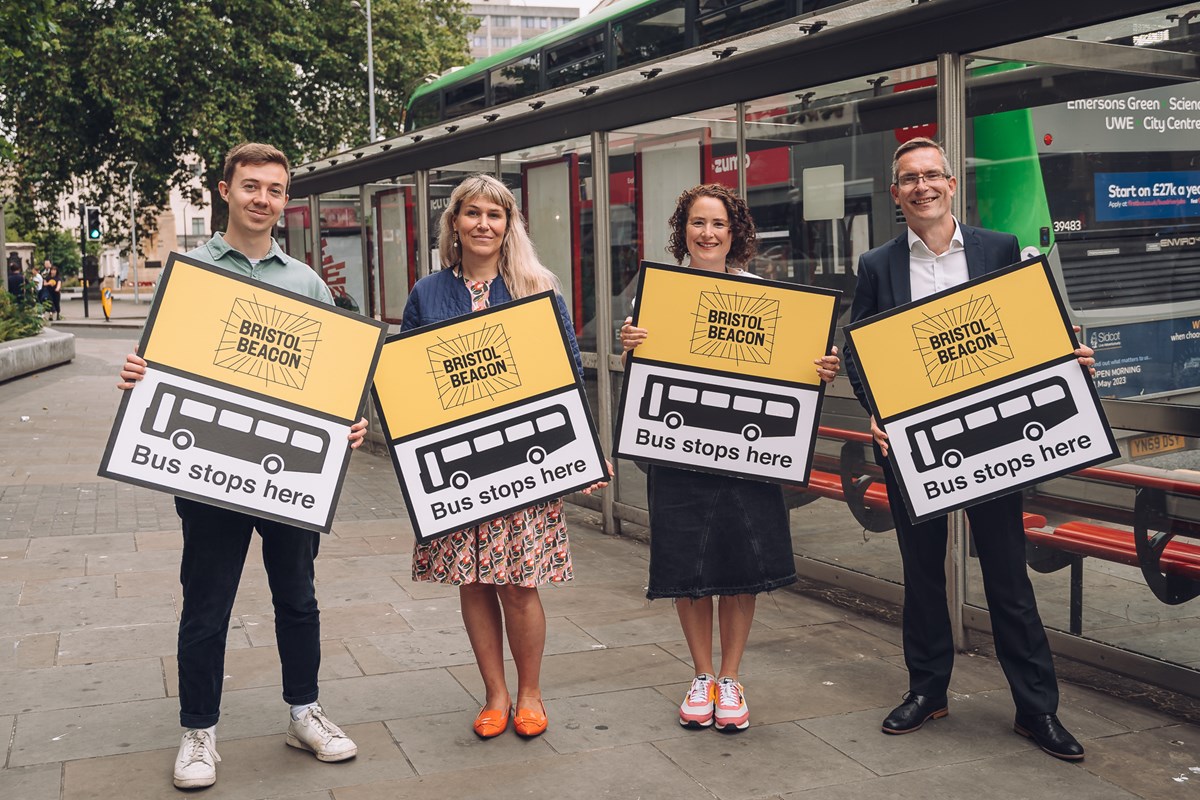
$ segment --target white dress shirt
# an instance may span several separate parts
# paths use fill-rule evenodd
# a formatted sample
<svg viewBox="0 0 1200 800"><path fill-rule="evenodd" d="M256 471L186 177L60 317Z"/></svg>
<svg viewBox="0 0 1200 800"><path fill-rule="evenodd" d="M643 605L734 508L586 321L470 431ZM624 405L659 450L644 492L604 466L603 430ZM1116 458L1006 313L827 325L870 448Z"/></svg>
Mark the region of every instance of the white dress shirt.
<svg viewBox="0 0 1200 800"><path fill-rule="evenodd" d="M969 275L962 233L956 218L955 227L949 248L942 254L934 254L912 229L908 228L908 242L910 254L910 284L912 300L917 300L967 281Z"/></svg>

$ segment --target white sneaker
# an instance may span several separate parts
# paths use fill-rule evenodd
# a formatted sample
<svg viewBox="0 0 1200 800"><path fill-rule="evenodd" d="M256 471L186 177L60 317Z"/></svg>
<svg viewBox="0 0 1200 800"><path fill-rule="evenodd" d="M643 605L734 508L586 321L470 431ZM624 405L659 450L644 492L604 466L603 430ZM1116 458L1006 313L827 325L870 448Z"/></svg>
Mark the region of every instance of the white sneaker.
<svg viewBox="0 0 1200 800"><path fill-rule="evenodd" d="M357 746L341 729L327 718L320 706L312 706L304 712L299 720L294 719L290 722L286 738L286 745L314 753L319 760L327 762L337 762L355 757L357 753Z"/></svg>
<svg viewBox="0 0 1200 800"><path fill-rule="evenodd" d="M216 781L216 765L221 759L216 750L213 736L205 729L187 729L183 736L175 763L173 781L175 786L180 789L201 788L213 785Z"/></svg>
<svg viewBox="0 0 1200 800"><path fill-rule="evenodd" d="M695 729L707 727L712 724L714 711L715 683L713 676L706 674L701 674L694 677L690 688L680 706L679 716L681 725L685 727Z"/></svg>
<svg viewBox="0 0 1200 800"><path fill-rule="evenodd" d="M719 680L717 684L717 698L714 716L716 728L721 731L732 732L743 730L749 726L749 714L742 685L728 676Z"/></svg>

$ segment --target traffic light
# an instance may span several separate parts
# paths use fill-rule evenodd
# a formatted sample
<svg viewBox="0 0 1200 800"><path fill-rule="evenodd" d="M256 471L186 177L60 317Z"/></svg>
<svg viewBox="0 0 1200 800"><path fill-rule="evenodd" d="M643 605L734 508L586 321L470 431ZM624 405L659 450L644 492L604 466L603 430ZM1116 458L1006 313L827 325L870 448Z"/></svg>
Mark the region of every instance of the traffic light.
<svg viewBox="0 0 1200 800"><path fill-rule="evenodd" d="M98 207L89 206L85 208L86 214L86 232L87 240L91 242L98 242L101 238L101 209Z"/></svg>

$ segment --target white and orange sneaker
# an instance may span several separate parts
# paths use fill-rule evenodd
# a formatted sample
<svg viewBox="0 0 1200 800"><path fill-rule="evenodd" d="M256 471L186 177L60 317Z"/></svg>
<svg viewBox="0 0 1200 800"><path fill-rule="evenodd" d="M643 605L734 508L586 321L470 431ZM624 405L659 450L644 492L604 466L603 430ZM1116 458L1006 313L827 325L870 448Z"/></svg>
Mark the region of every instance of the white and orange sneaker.
<svg viewBox="0 0 1200 800"><path fill-rule="evenodd" d="M684 727L695 729L705 728L711 725L713 721L716 690L715 678L711 675L703 673L694 677L690 688L680 706L680 724Z"/></svg>
<svg viewBox="0 0 1200 800"><path fill-rule="evenodd" d="M749 714L744 692L742 685L730 677L723 677L717 682L716 690L717 694L715 706L714 717L716 728L723 732L735 732L746 729L749 725Z"/></svg>

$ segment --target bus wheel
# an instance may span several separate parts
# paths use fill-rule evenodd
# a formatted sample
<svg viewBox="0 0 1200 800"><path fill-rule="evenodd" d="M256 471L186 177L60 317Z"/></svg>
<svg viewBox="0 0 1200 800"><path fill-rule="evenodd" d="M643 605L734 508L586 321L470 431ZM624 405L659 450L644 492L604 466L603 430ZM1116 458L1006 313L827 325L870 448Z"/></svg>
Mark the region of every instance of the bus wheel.
<svg viewBox="0 0 1200 800"><path fill-rule="evenodd" d="M174 432L171 437L172 444L179 450L185 450L190 448L194 443L194 437L191 432L185 429L181 429Z"/></svg>
<svg viewBox="0 0 1200 800"><path fill-rule="evenodd" d="M747 441L756 441L761 435L761 430L757 425L750 424L743 429L742 434Z"/></svg>
<svg viewBox="0 0 1200 800"><path fill-rule="evenodd" d="M546 453L544 449L540 447L533 447L528 451L527 458L528 461L533 464L539 464L543 462L546 456Z"/></svg>
<svg viewBox="0 0 1200 800"><path fill-rule="evenodd" d="M460 490L466 487L469 481L469 476L464 472L460 471L453 474L450 479L450 482L453 487Z"/></svg>
<svg viewBox="0 0 1200 800"><path fill-rule="evenodd" d="M1031 441L1036 441L1041 439L1045 432L1045 428L1040 423L1034 422L1029 422L1024 429L1024 434L1025 438Z"/></svg>
<svg viewBox="0 0 1200 800"><path fill-rule="evenodd" d="M669 429L678 429L683 423L683 418L678 412L671 412L664 417L664 422Z"/></svg>
<svg viewBox="0 0 1200 800"><path fill-rule="evenodd" d="M948 467L953 468L957 467L962 463L963 457L959 451L955 450L947 450L943 456L943 464Z"/></svg>
<svg viewBox="0 0 1200 800"><path fill-rule="evenodd" d="M273 475L282 471L284 466L283 459L276 455L269 455L263 458L262 465L263 469L269 474Z"/></svg>

